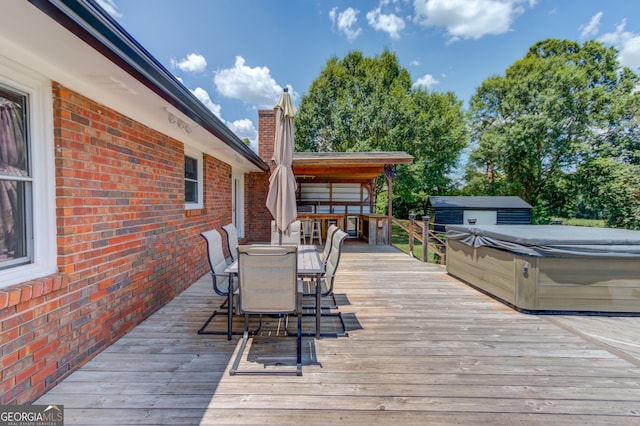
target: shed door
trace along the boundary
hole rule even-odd
[[[468,225],[470,220],[476,219],[475,225],[497,225],[497,211],[483,210],[465,210],[463,213],[463,224]]]

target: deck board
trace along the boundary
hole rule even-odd
[[[424,264],[386,246],[373,246],[347,241],[335,285],[349,329],[349,337],[304,339],[303,377],[266,376],[228,376],[228,371],[239,337],[229,343],[224,336],[198,335],[196,331],[221,299],[213,296],[206,276],[39,399],[38,404],[65,404],[65,424],[310,424],[467,424],[526,424],[625,425],[640,422],[640,317],[614,317],[530,315],[517,312],[446,274],[443,266]],[[295,347],[295,338],[258,339],[251,351],[278,352]],[[275,330],[277,319],[270,319],[264,331]],[[305,327],[313,326],[311,319],[305,317]],[[241,327],[241,318],[235,318],[238,331]],[[224,317],[220,317],[220,326],[224,329]]]

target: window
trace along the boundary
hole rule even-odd
[[[56,272],[55,219],[55,181],[53,163],[53,137],[51,87],[49,80],[4,58],[0,58],[0,288],[41,277]]]
[[[203,162],[202,155],[191,151],[185,150],[184,170],[185,184],[185,207],[188,209],[197,209],[203,207],[203,171],[202,164]]]
[[[29,213],[32,209],[32,178],[29,161],[29,134],[27,124],[29,120],[27,95],[0,85],[0,270],[32,262],[31,232],[32,234],[31,219]]]
[[[190,203],[198,203],[198,160],[187,156],[185,156],[185,202]]]

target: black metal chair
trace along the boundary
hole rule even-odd
[[[302,375],[302,320],[301,311],[302,289],[297,277],[297,246],[289,245],[242,245],[238,247],[239,311],[244,314],[244,328],[242,341],[230,371],[230,375],[243,374],[289,374]],[[297,326],[296,367],[295,371],[274,369],[248,370],[242,370],[238,369],[250,337],[249,326],[249,316],[254,314],[265,315],[295,315],[297,319]],[[279,357],[278,365],[284,363]],[[273,362],[275,358],[270,357],[269,361]]]
[[[227,306],[226,312],[219,312],[227,314],[227,331],[208,331],[207,328],[214,318],[219,313],[216,309],[198,331],[199,334],[227,335],[228,340],[231,340],[233,332],[232,330],[233,298],[234,294],[237,293],[237,282],[228,274],[224,272],[227,266],[227,264],[222,247],[222,239],[220,233],[216,230],[211,230],[199,234],[205,239],[207,246],[207,256],[211,272],[214,293],[226,298],[220,306],[220,310]]]

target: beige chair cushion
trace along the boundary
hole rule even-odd
[[[289,245],[240,245],[238,251],[238,265],[240,293],[240,308],[243,313],[294,313],[297,309],[297,246]]]
[[[222,247],[222,239],[220,233],[216,230],[209,230],[200,234],[207,240],[208,258],[209,263],[215,282],[216,293],[223,294],[228,293],[229,275],[224,272],[227,266],[227,264]]]
[[[292,244],[299,245],[301,238],[301,223],[299,220],[294,222],[290,225],[289,230],[290,230],[289,234],[282,232],[282,244]],[[275,221],[271,220],[271,244],[275,245],[279,244],[280,239],[279,232],[275,224]]]

